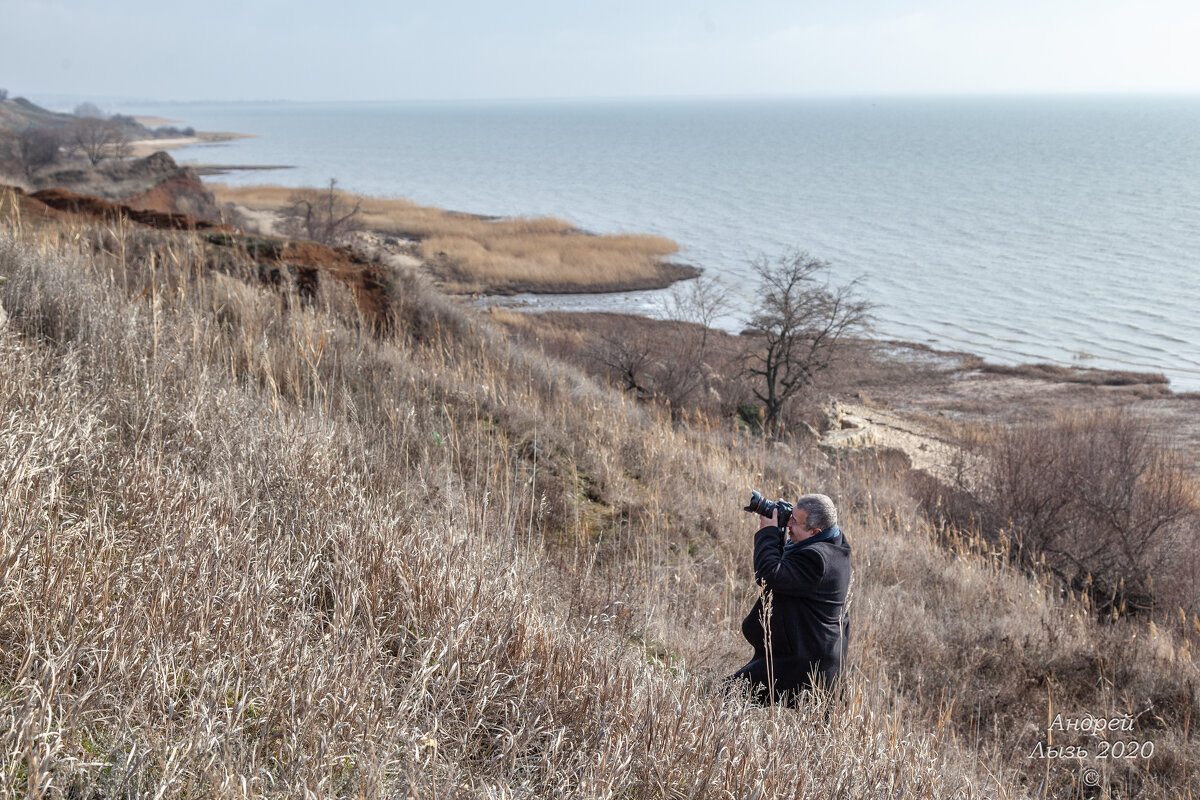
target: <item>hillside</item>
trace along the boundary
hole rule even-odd
[[[1182,797],[1200,790],[1194,733],[1196,666],[1185,638],[1137,618],[1104,619],[1085,603],[1009,566],[982,542],[925,518],[903,467],[871,456],[828,457],[802,444],[777,445],[711,420],[678,421],[657,407],[634,402],[433,290],[417,271],[270,237],[139,224],[129,213],[99,218],[83,204],[65,211],[12,191],[0,194],[0,459],[0,778],[5,794],[37,796],[692,797]],[[739,622],[754,600],[749,548],[754,521],[739,510],[751,487],[775,497],[817,487],[837,499],[854,552],[853,667],[842,696],[817,698],[799,711],[754,708],[718,694],[715,683],[747,659]],[[1039,745],[1080,744],[1087,736],[1047,731],[1055,716],[1131,716],[1131,738],[1154,743],[1150,759],[1068,761],[1026,757]]]
[[[66,128],[80,121],[80,117],[69,113],[55,112],[40,106],[23,97],[0,100],[0,131],[20,131],[31,128],[42,128],[59,129]],[[132,117],[116,115],[108,119],[123,128],[131,139],[149,139],[161,134],[141,124]]]
[[[183,215],[209,220],[218,219],[220,212],[212,194],[191,169],[179,166],[166,152],[157,152],[144,158],[106,160],[94,165],[83,159],[60,158],[30,175],[20,175],[16,169],[9,170],[11,180],[20,180],[30,192],[62,190],[75,194],[93,196],[123,204],[140,210]],[[0,177],[5,174],[0,162]]]
[[[75,122],[77,118],[70,114],[55,112],[41,107],[22,97],[17,97],[0,101],[0,130],[18,131],[31,127],[47,127],[54,128],[65,127]]]
[[[215,219],[219,214],[214,198],[191,169],[179,166],[168,154],[153,146],[156,139],[168,144],[178,140],[166,138],[177,133],[173,128],[148,129],[131,117],[115,116],[105,119],[85,119],[44,109],[22,97],[0,101],[0,183],[18,184],[30,191],[58,188],[120,202],[138,209]],[[45,141],[36,141],[25,150],[18,140],[22,134],[45,135]],[[88,134],[80,134],[75,125],[107,126],[99,133],[94,126]],[[126,158],[134,149],[145,154],[139,157]],[[88,158],[83,151],[90,151],[94,158]]]

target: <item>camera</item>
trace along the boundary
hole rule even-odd
[[[749,504],[744,507],[744,511],[756,513],[764,517],[768,517],[778,508],[778,526],[785,529],[795,506],[791,503],[781,499],[774,501],[767,500],[757,491],[753,491]]]

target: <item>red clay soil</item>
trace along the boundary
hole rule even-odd
[[[195,230],[228,229],[228,227],[181,214],[135,209],[125,205],[94,197],[76,194],[65,189],[53,188],[35,192],[30,197],[54,209],[96,220],[115,220],[123,217],[127,219],[153,228],[167,230]]]
[[[68,221],[82,219],[76,215],[53,208],[40,201],[33,198],[20,188],[6,185],[0,185],[0,195],[11,193],[15,199],[21,215],[28,217],[32,217],[62,221]]]
[[[182,170],[143,192],[126,198],[121,203],[131,209],[139,211],[148,211],[175,215],[182,214],[194,217],[216,217],[217,209],[211,194],[204,185],[187,170]]]
[[[391,306],[384,280],[385,269],[378,263],[364,261],[347,251],[334,249],[311,241],[289,241],[279,252],[277,260],[294,266],[298,290],[303,294],[314,294],[321,271],[347,285],[354,294],[357,303],[362,312],[378,326],[381,331],[391,330],[392,322],[390,310]]]

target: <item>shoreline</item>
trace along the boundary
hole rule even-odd
[[[165,151],[206,144],[213,144],[240,139],[258,138],[258,134],[251,134],[235,132],[196,131],[192,137],[180,136],[132,140],[129,144],[132,157],[140,158],[146,157],[158,151]],[[179,165],[189,168],[199,176],[210,175],[221,175],[236,171],[264,171],[294,169],[294,165],[247,165],[203,164],[193,162]],[[136,115],[132,117],[138,124],[149,129],[171,125],[182,125],[184,120],[148,115]]]
[[[900,453],[909,468],[922,471],[952,487],[957,479],[956,466],[965,437],[990,427],[1049,422],[1061,417],[1123,409],[1142,422],[1153,440],[1173,446],[1183,457],[1186,470],[1200,479],[1200,392],[1176,392],[1157,374],[1081,367],[1061,368],[1037,363],[1011,367],[990,363],[974,354],[900,340],[863,338],[846,342],[838,365],[810,391],[811,408],[821,407],[837,418],[837,426],[811,428],[812,444],[827,453]],[[672,341],[687,324],[631,312],[524,310],[480,300],[481,310],[512,336],[520,337],[604,380],[605,370],[579,354],[583,343],[629,335],[635,341]],[[740,336],[720,331],[708,339],[717,363],[731,363],[741,350]]]
[[[533,313],[541,312],[547,308],[537,301],[543,298],[578,296],[614,296],[646,291],[663,290],[681,281],[698,277],[705,271],[701,267],[667,261],[659,263],[662,269],[659,275],[648,279],[601,281],[585,287],[571,282],[547,281],[517,281],[504,286],[469,286],[456,279],[455,270],[435,263],[436,259],[421,258],[424,269],[433,275],[443,290],[448,293],[477,299],[494,298],[502,303],[524,295],[534,299],[532,303],[523,303],[519,300],[511,305]],[[989,367],[998,372],[1024,373],[1031,378],[1036,373],[1049,380],[1060,380],[1070,383],[1087,382],[1078,376],[1123,374],[1129,382],[1142,385],[1163,384],[1172,395],[1183,396],[1194,392],[1176,390],[1164,376],[1152,368],[1123,370],[1080,366],[1041,361],[1016,361],[1013,365],[993,364]],[[188,166],[206,179],[235,171],[270,171],[293,168],[289,165],[237,165],[197,164]],[[173,148],[255,136],[251,134],[204,132],[191,139],[168,140]],[[368,225],[369,230],[383,237],[394,237],[397,231]],[[467,212],[441,210],[444,214],[478,217]],[[249,209],[261,219],[264,212],[269,214],[271,210],[260,208]],[[165,140],[149,140],[146,144],[158,144]],[[922,343],[911,342],[912,346],[927,347]],[[1128,376],[1143,375],[1144,380]],[[589,313],[582,310],[567,313]]]
[[[269,171],[295,169],[294,165],[235,165],[182,163],[180,166],[186,167],[201,177],[210,176],[208,177],[223,175],[237,171]]]
[[[550,281],[539,283],[516,283],[487,290],[455,291],[444,276],[448,270],[435,263],[437,259],[422,259],[407,247],[402,247],[399,256],[412,264],[418,263],[441,284],[447,294],[470,299],[482,309],[492,305],[524,313],[537,314],[551,312],[573,315],[618,313],[658,321],[655,317],[630,309],[590,310],[555,307],[553,298],[591,298],[610,296],[616,299],[622,295],[667,289],[676,283],[703,275],[703,268],[669,261],[661,262],[663,279],[653,279],[603,282],[587,287]],[[988,362],[978,354],[955,350],[943,350],[924,343],[892,339],[873,339],[879,345],[893,344],[909,349],[930,353],[934,358],[973,358],[979,361],[981,370],[988,374],[1058,384],[1101,386],[1160,386],[1173,396],[1185,399],[1200,393],[1175,390],[1162,373],[1151,370],[1127,370],[1057,364],[1043,361],[1023,361],[1012,365]],[[260,226],[260,233],[274,232],[272,222],[277,221],[278,206],[233,204]],[[289,168],[284,166],[225,167],[214,165],[197,169],[202,176],[220,175],[225,170],[271,170]],[[482,222],[498,222],[500,218],[443,209],[435,209],[445,215]],[[385,240],[396,238],[396,230],[367,224],[365,231]],[[298,191],[287,187],[242,187],[249,190],[264,189]],[[206,181],[205,186],[219,191],[226,188],[219,183],[214,186]],[[597,234],[574,231],[593,238]]]
[[[149,128],[155,128],[170,125],[184,124],[182,120],[152,115],[132,115],[133,120],[144,127]]]
[[[252,138],[257,138],[257,134],[248,134],[232,132],[213,132],[197,131],[193,137],[173,137],[140,139],[129,142],[131,156],[138,158],[143,158],[157,151],[173,150],[194,145],[212,144],[239,139]]]
[[[615,141],[611,157],[628,172],[598,168],[594,160],[575,163],[575,150],[567,147],[538,154],[539,136],[507,136],[513,129],[486,109],[469,106],[443,118],[441,111],[358,106],[278,107],[251,103],[237,106],[165,104],[147,111],[187,119],[202,129],[260,132],[261,142],[230,142],[222,152],[188,151],[188,159],[285,163],[267,154],[287,155],[300,171],[280,174],[232,173],[227,182],[321,183],[328,173],[353,188],[379,194],[402,192],[435,205],[496,213],[569,211],[582,229],[651,229],[671,235],[686,247],[687,259],[750,295],[750,255],[802,247],[831,262],[838,281],[860,276],[877,303],[878,328],[888,335],[950,348],[966,347],[1004,365],[1035,361],[1166,372],[1179,391],[1200,390],[1195,321],[1180,306],[1182,296],[1163,281],[1186,287],[1186,248],[1164,249],[1195,237],[1185,227],[1172,226],[1156,194],[1101,195],[1105,203],[1134,203],[1140,212],[1103,219],[1163,235],[1110,241],[1125,226],[1109,223],[1088,231],[1092,207],[1081,216],[1064,203],[1065,218],[1058,217],[1060,194],[1048,193],[1046,213],[1025,218],[1029,204],[996,201],[997,193],[972,191],[970,183],[954,184],[963,201],[984,203],[976,220],[963,215],[964,203],[943,203],[944,180],[916,192],[914,180],[892,183],[893,171],[876,174],[889,190],[856,182],[866,173],[823,169],[816,149],[787,151],[814,170],[800,183],[790,170],[772,170],[773,153],[746,147],[728,151],[728,158],[687,162],[660,132],[670,132],[657,105],[629,115],[655,133],[641,159],[648,170],[637,172],[639,149]],[[347,148],[356,131],[383,120],[408,120],[405,137],[423,158],[400,157],[382,132]],[[985,175],[1021,196],[1020,170],[997,172],[993,164],[955,158],[942,165],[969,175]],[[567,143],[596,129],[571,126],[566,105],[547,109],[545,119],[563,125],[552,141]],[[287,127],[306,119],[319,121],[299,151],[288,145]],[[1103,283],[1136,282],[1135,295],[1119,303]],[[867,108],[836,118],[848,131],[859,130]],[[1155,255],[1154,268],[1135,278],[1138,254]],[[946,157],[946,153],[916,150],[906,165]],[[707,130],[679,128],[678,133],[704,146]],[[540,119],[522,109],[511,112],[523,127]],[[750,128],[740,123],[722,131],[734,141]],[[763,186],[747,187],[745,174],[763,174]],[[918,108],[894,107],[906,124]],[[948,108],[964,126],[977,118]],[[905,213],[900,197],[909,202],[923,213]],[[773,124],[777,117],[767,114],[754,124]],[[721,182],[692,182],[710,174]],[[639,187],[640,174],[657,176]],[[921,308],[932,297],[941,308]],[[713,111],[714,125],[727,119]],[[747,173],[740,164],[764,171]]]
[[[550,217],[521,217],[499,218],[417,204],[404,199],[354,195],[333,188],[332,199],[345,213],[359,203],[361,229],[379,240],[374,245],[387,250],[390,256],[416,260],[444,294],[470,297],[489,296],[587,294],[592,296],[665,289],[680,281],[698,277],[703,270],[671,259],[679,248],[672,240],[644,234],[598,234],[581,230],[566,221]],[[234,208],[258,234],[279,235],[284,211],[299,193],[318,194],[321,204],[329,199],[330,188],[298,188],[270,185],[234,187],[211,181],[204,183],[220,204]]]

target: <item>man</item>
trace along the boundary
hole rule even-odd
[[[831,686],[845,662],[848,642],[848,623],[843,612],[850,580],[850,546],[837,525],[837,510],[831,499],[823,494],[807,494],[797,500],[785,532],[778,527],[778,508],[768,517],[759,517],[760,528],[755,536],[754,563],[756,581],[763,587],[762,595],[742,625],[743,634],[754,649],[754,658],[726,681],[727,686],[742,679],[749,682],[752,700],[767,703],[769,687],[773,682],[775,699],[792,706],[800,692],[817,684]]]

